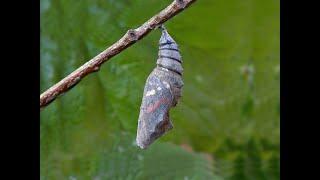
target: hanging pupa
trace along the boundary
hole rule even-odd
[[[145,149],[158,138],[173,128],[172,122],[169,118],[169,112],[171,108],[176,106],[181,95],[183,85],[182,74],[183,73],[182,62],[177,43],[173,39],[168,33],[164,26],[161,26],[162,34],[159,43],[159,49],[157,65],[146,80],[138,122],[136,142],[140,148]]]

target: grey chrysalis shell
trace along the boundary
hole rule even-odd
[[[173,128],[172,122],[169,118],[169,112],[172,107],[176,106],[181,95],[183,85],[182,74],[183,72],[181,56],[179,52],[178,46],[176,43],[168,33],[166,29],[162,28],[162,35],[159,41],[159,49],[157,65],[147,79],[144,90],[142,102],[140,109],[138,124],[136,141],[138,146],[143,149],[145,149],[158,138]]]

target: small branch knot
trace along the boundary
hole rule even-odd
[[[186,7],[187,3],[183,0],[175,0],[178,6],[183,9]]]
[[[129,37],[130,40],[133,41],[137,41],[138,40],[138,36],[136,35],[136,31],[133,29],[131,29],[127,31],[127,33]]]

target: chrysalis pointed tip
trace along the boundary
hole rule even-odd
[[[169,43],[176,43],[174,40],[169,34],[166,28],[162,25],[163,26],[160,26],[161,31],[162,29],[162,34],[159,42],[160,44]]]
[[[159,26],[159,29],[163,30],[162,31],[167,29],[165,27],[163,24]]]

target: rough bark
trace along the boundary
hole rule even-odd
[[[60,95],[66,92],[80,82],[80,80],[89,74],[99,71],[101,65],[130,46],[144,37],[148,34],[153,30],[161,25],[165,22],[170,19],[190,5],[197,0],[174,0],[173,2],[159,13],[151,18],[141,26],[135,29],[131,29],[127,31],[125,35],[119,40],[108,48],[96,56],[80,67],[63,79],[56,84],[51,87],[40,95],[40,109],[46,106],[53,101]]]

